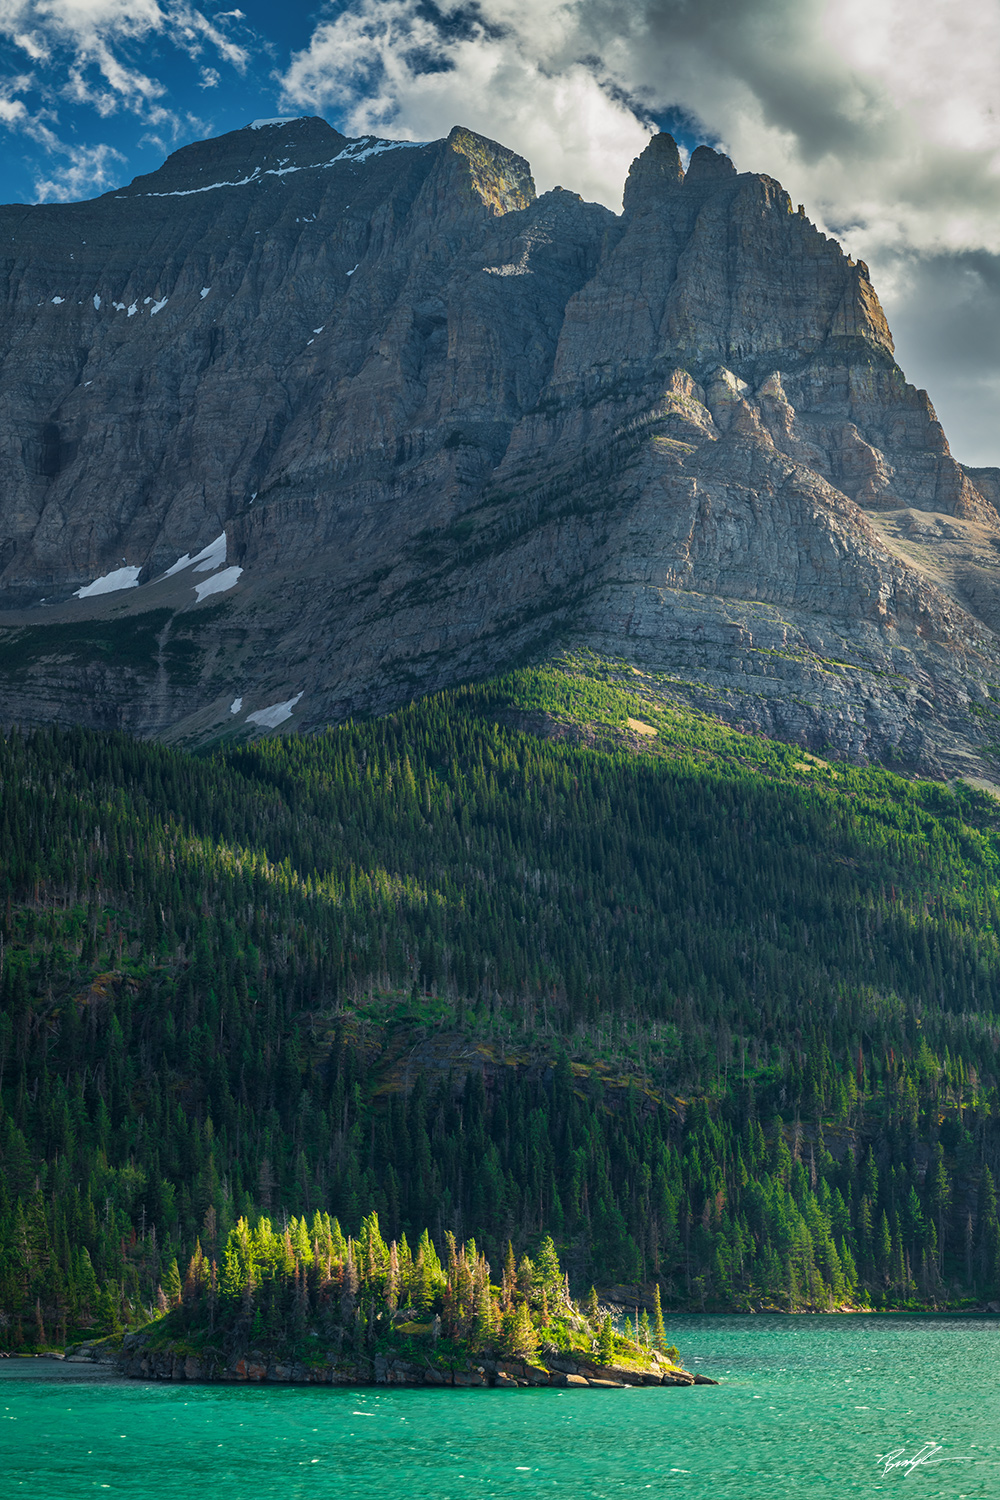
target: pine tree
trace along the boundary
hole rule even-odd
[[[892,1240],[887,1216],[884,1210],[881,1215],[877,1235],[875,1255],[878,1272],[884,1284],[888,1285],[890,1279],[892,1266]]]
[[[534,1260],[534,1267],[537,1283],[554,1306],[558,1306],[561,1300],[563,1276],[554,1242],[547,1234],[543,1239]]]
[[[486,1287],[477,1289],[475,1314],[471,1334],[471,1345],[474,1352],[481,1353],[486,1352],[494,1342],[498,1326],[498,1311],[488,1284]]]
[[[529,1309],[524,1302],[519,1302],[514,1309],[504,1315],[501,1339],[501,1352],[507,1356],[529,1358],[536,1353],[539,1345],[539,1339],[531,1320]]]
[[[928,1205],[935,1224],[940,1248],[939,1255],[943,1257],[946,1234],[946,1223],[948,1211],[952,1200],[952,1192],[949,1174],[944,1159],[943,1147],[938,1143],[935,1148],[932,1164],[928,1168],[927,1179]]]
[[[661,1353],[665,1353],[665,1327],[662,1312],[659,1282],[654,1284],[654,1314],[653,1337],[654,1347]]]
[[[399,1254],[397,1243],[393,1241],[390,1245],[385,1285],[385,1297],[387,1306],[391,1312],[395,1312],[399,1302],[399,1293],[401,1280]]]
[[[162,1288],[168,1304],[172,1307],[178,1305],[181,1299],[182,1288],[180,1275],[176,1255],[166,1264],[161,1281]]]
[[[122,1333],[123,1327],[120,1314],[118,1284],[114,1281],[107,1281],[103,1287],[97,1301],[97,1322],[104,1333],[116,1337]]]
[[[356,1300],[359,1289],[359,1278],[354,1255],[354,1244],[349,1238],[345,1250],[345,1255],[341,1275],[340,1309],[342,1322],[345,1327],[352,1327],[355,1321],[356,1309]]]
[[[85,1317],[89,1316],[96,1308],[99,1292],[98,1286],[89,1251],[85,1245],[80,1247],[76,1262],[75,1286],[80,1312]]]
[[[504,1262],[502,1285],[502,1303],[505,1313],[513,1307],[517,1281],[516,1264],[511,1241],[508,1239]]]

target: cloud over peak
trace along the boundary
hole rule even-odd
[[[952,310],[953,327],[991,326],[1000,305],[1000,282],[982,268],[1000,264],[1000,114],[994,100],[1000,54],[1000,0],[552,0],[326,0],[291,0],[279,10],[265,0],[221,10],[218,0],[0,0],[0,45],[8,62],[0,82],[0,135],[22,141],[23,196],[64,197],[102,190],[139,155],[258,116],[307,112],[327,114],[342,130],[426,141],[461,123],[503,142],[529,159],[540,189],[563,184],[618,210],[628,167],[655,128],[669,127],[687,149],[703,141],[726,150],[740,169],[765,172],[779,180],[815,221],[868,262],[894,328],[902,363],[912,377],[929,385],[958,451],[983,461],[1000,450],[981,413],[1000,386],[1000,354],[949,337],[948,347],[969,349],[963,389],[991,393],[976,403],[960,395],[957,373],[943,389],[935,365],[928,299]]]
[[[976,0],[669,0],[567,0],[541,7],[533,0],[355,0],[324,17],[281,75],[284,107],[329,110],[348,132],[381,131],[420,139],[443,135],[457,121],[494,136],[530,159],[540,188],[562,182],[617,209],[629,163],[645,142],[648,119],[688,119],[691,136],[723,147],[742,170],[764,171],[780,180],[816,221],[870,263],[900,337],[900,348],[916,357],[918,379],[925,378],[926,339],[909,337],[919,322],[929,267],[950,306],[956,289],[945,285],[953,256],[1000,256],[1000,115],[995,106],[995,77],[1000,58],[1000,5]],[[963,428],[967,405],[936,387],[936,397],[959,444],[985,462],[980,419]],[[990,390],[1000,378],[1000,352],[979,367]]]
[[[624,165],[644,147],[650,131],[627,101],[627,82],[585,47],[575,52],[572,40],[579,31],[576,4],[539,9],[523,0],[490,0],[487,4],[429,6],[421,0],[362,0],[318,24],[306,48],[294,54],[281,80],[284,107],[336,112],[346,130],[355,134],[391,132],[414,140],[442,136],[457,122],[494,137],[529,157],[540,186],[565,181],[584,195],[620,205]]]

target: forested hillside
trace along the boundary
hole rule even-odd
[[[0,1025],[0,1340],[18,1347],[121,1324],[176,1298],[192,1254],[216,1261],[239,1218],[334,1215],[348,1235],[376,1211],[386,1238],[473,1236],[498,1275],[508,1238],[519,1258],[551,1233],[574,1287],[658,1281],[667,1307],[950,1304],[1000,1296],[1000,1243],[994,1182],[1000,1163],[998,811],[987,794],[824,761],[653,703],[638,676],[596,663],[565,663],[426,699],[384,719],[192,756],[121,736],[52,730],[0,741],[2,985]]]

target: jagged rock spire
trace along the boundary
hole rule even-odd
[[[685,179],[685,187],[689,188],[706,184],[719,185],[737,176],[736,169],[729,157],[705,145],[700,145],[693,152]]]
[[[626,213],[634,212],[641,205],[681,186],[685,178],[677,145],[669,133],[661,133],[652,137],[644,152],[633,160],[624,191],[624,209]]]

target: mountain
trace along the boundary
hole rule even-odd
[[[775,182],[699,147],[685,172],[672,138],[657,135],[630,169],[620,216],[560,188],[538,196],[524,160],[463,128],[432,144],[346,139],[317,118],[256,124],[176,151],[158,171],[91,202],[0,209],[0,342],[0,716],[6,724],[83,723],[191,745],[284,727],[316,730],[526,660],[586,648],[640,670],[657,699],[842,758],[888,761],[929,774],[994,777],[1000,674],[998,575],[1000,470],[967,470],[953,458],[927,395],[906,384],[867,268],[818,231]]]
[[[474,1309],[460,1273],[437,1275],[451,1236],[474,1238],[499,1284],[509,1245],[541,1267],[550,1233],[577,1298],[593,1283],[618,1303],[698,1310],[979,1307],[1000,1296],[1000,943],[1000,815],[990,795],[821,759],[658,703],[643,678],[625,687],[587,670],[530,669],[421,700],[381,719],[192,754],[118,734],[54,729],[0,739],[0,1351],[119,1329],[185,1299],[185,1356],[226,1341],[227,1358],[293,1341],[296,1361],[389,1350],[382,1254],[367,1256],[375,1234],[398,1242],[405,1303],[449,1323]],[[547,715],[563,739],[510,727],[510,718]],[[528,1265],[518,1286],[533,1293],[542,1336],[546,1307]]]

